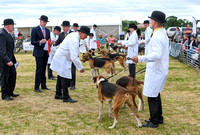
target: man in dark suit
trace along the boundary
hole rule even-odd
[[[16,97],[20,95],[18,94],[14,94],[13,92],[15,88],[16,78],[16,70],[15,66],[16,60],[14,54],[14,40],[10,34],[9,32],[12,32],[14,29],[14,21],[11,19],[5,19],[4,22],[4,27],[0,32],[0,57],[1,79],[0,77],[1,87],[2,99],[5,100],[12,100],[14,99],[10,97]]]
[[[35,82],[35,92],[43,92],[39,89],[40,83],[41,85],[41,89],[47,90],[51,90],[46,86],[46,77],[45,72],[46,74],[46,68],[48,57],[48,41],[50,37],[50,30],[45,27],[48,21],[48,17],[44,15],[43,15],[39,18],[40,20],[40,25],[32,29],[31,34],[31,44],[34,45],[33,56],[35,57],[36,61],[36,65]]]
[[[58,38],[55,44],[55,46],[60,45],[60,43],[64,40],[66,36],[72,32],[74,32],[70,30],[70,22],[68,21],[63,21],[61,25],[62,25],[63,29],[63,32],[60,33]],[[72,79],[70,85],[71,89],[70,87],[70,90],[74,90],[75,88],[76,73],[76,68],[74,64],[72,62],[71,74],[72,72]]]

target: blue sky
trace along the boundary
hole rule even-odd
[[[138,22],[142,22],[146,19],[151,15],[152,11],[157,10],[163,11],[168,16],[174,15],[182,19],[187,19],[191,21],[193,15],[196,19],[200,19],[200,9],[199,11],[200,3],[198,0],[191,0],[193,1],[187,0],[8,0],[0,0],[0,24],[6,18],[13,18],[17,24],[17,26],[34,26],[39,23],[38,18],[43,14],[48,16],[50,21],[47,25],[60,25],[63,20],[68,20],[72,22],[70,23],[77,22],[80,24],[94,24],[92,23],[106,24],[119,23],[121,19],[123,20],[127,19],[128,20],[137,20]]]

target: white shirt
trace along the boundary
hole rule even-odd
[[[87,52],[86,47],[87,46],[86,43],[86,39],[84,40],[81,39],[80,41],[80,45],[79,49],[81,53],[86,53]]]
[[[129,36],[129,40],[123,42],[122,44],[126,46],[127,47],[128,47],[127,57],[130,57],[131,58],[138,55],[138,47],[139,43],[138,36],[136,31],[133,31],[130,37]],[[127,60],[126,63],[135,63],[131,60]]]
[[[148,97],[157,97],[160,92],[163,91],[164,86],[167,78],[168,73],[169,61],[169,40],[167,36],[166,30],[163,28],[155,32],[150,40],[149,45],[148,55],[142,56],[138,56],[138,62],[142,62],[147,63],[146,66],[146,72],[145,76],[144,85],[143,94]]]
[[[51,41],[56,41],[56,36],[53,31],[52,33],[51,31],[50,35]]]
[[[43,50],[48,51],[48,42],[47,40],[43,49]],[[46,37],[46,33],[45,27],[43,28],[43,27],[39,25],[41,29],[42,34],[43,34],[43,30],[44,28],[44,31]],[[45,36],[44,39],[45,38],[46,38]]]
[[[72,79],[71,71],[72,61],[79,71],[84,68],[83,67],[80,60],[79,59],[79,34],[78,32],[74,32],[72,33],[71,33],[66,37],[65,38],[56,52],[53,58],[50,68],[54,71],[56,71],[58,75],[64,78]]]
[[[148,26],[145,31],[145,39],[144,44],[145,42],[145,55],[147,55],[148,51],[149,42],[151,38],[151,36],[153,32],[153,30],[149,27],[151,26]]]
[[[90,31],[90,33],[93,33],[94,37],[93,35],[93,40],[96,40],[96,33],[94,29],[92,28]]]

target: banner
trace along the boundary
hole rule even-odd
[[[24,42],[23,45],[23,50],[28,51],[32,51],[34,47],[32,44],[31,46],[31,42]]]
[[[193,32],[196,37],[196,20],[193,16],[193,21],[192,19],[193,25]]]

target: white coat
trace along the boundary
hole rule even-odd
[[[130,57],[131,58],[135,56],[138,56],[138,47],[139,43],[138,36],[136,31],[133,31],[131,35],[128,40],[123,42],[122,44],[126,46],[127,47],[128,47],[127,57]],[[135,63],[131,60],[127,60],[126,63],[131,63],[129,64]]]
[[[97,49],[97,43],[95,42],[93,38],[91,39],[89,39],[89,45],[90,49]]]
[[[96,35],[96,33],[94,29],[92,28],[90,31],[90,33],[93,33],[94,37],[93,35],[93,40],[97,40]]]
[[[149,27],[151,26],[148,26],[145,31],[145,42],[144,40],[145,46],[145,55],[149,54],[148,53],[148,47],[150,39],[152,35],[153,30]]]
[[[138,62],[143,62],[147,63],[146,66],[146,72],[145,76],[144,85],[143,94],[148,97],[157,97],[160,92],[163,91],[164,86],[167,78],[168,73],[169,61],[169,40],[167,36],[166,30],[163,28],[155,32],[150,40],[148,50],[148,55],[142,56],[138,56]]]
[[[51,64],[53,57],[54,56],[56,51],[56,47],[52,45],[50,49],[51,49],[50,53],[49,54],[48,60],[48,64]],[[53,31],[52,33],[51,31],[50,35],[51,41],[56,41],[56,36]]]
[[[60,45],[60,46],[57,50],[53,58],[50,68],[54,71],[56,71],[58,75],[64,78],[70,79],[72,78],[71,71],[72,61],[79,71],[84,68],[83,67],[80,60],[79,59],[79,33],[77,32],[72,32],[74,33],[70,33],[63,41]]]
[[[87,52],[86,48],[87,44],[86,45],[86,40],[82,40],[81,38],[80,43],[79,49],[81,53],[86,53]]]

